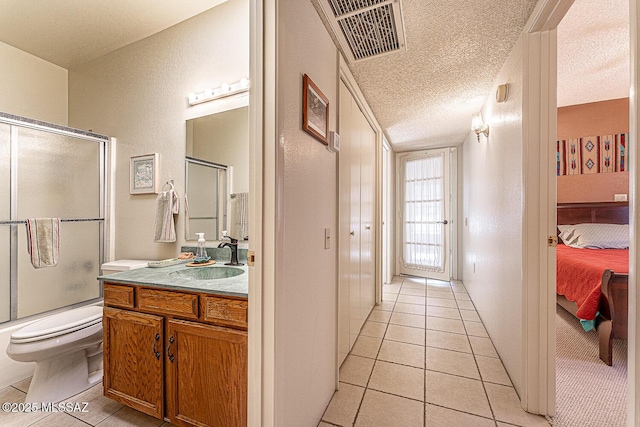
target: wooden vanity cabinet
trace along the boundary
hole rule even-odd
[[[213,426],[247,426],[247,336],[246,332],[174,319],[168,321],[167,334],[170,342],[167,352],[167,410],[171,422],[176,425],[199,425],[203,424]]]
[[[157,418],[164,418],[164,388],[163,379],[164,375],[163,340],[163,317],[104,306],[103,327],[104,369],[103,384],[105,396],[131,407],[137,410]]]
[[[247,425],[247,368],[248,360],[246,323],[247,300],[215,295],[150,288],[132,285],[133,303],[131,309],[123,309],[123,285],[105,283],[104,340],[104,395],[156,418],[166,417],[175,426],[213,426],[238,427]],[[110,301],[108,294],[119,297]]]

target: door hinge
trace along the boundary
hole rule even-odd
[[[548,236],[548,238],[547,243],[548,247],[556,247],[558,243],[558,237],[556,236]]]
[[[254,266],[255,264],[255,251],[248,251],[247,256],[247,265],[250,266]]]

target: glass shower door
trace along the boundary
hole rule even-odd
[[[11,250],[10,238],[11,230],[11,226],[0,226],[0,323],[5,322],[10,320],[11,312],[11,282],[10,284],[11,273],[10,262],[11,258],[10,254]],[[11,172],[10,128],[7,124],[0,123],[0,221],[6,220],[10,220]]]
[[[101,163],[102,143],[28,128],[15,127],[13,132],[18,132],[17,157],[17,188],[15,200],[17,207],[16,219],[57,217],[65,220],[60,225],[60,249],[58,266],[35,269],[31,264],[27,249],[26,232],[23,225],[18,226],[18,273],[17,317],[20,318],[100,297],[99,281],[95,278],[99,275],[100,264],[101,232],[102,224],[97,219],[101,217]],[[79,219],[95,219],[91,221],[68,221]]]

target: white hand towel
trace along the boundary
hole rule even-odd
[[[31,262],[34,268],[52,267],[57,265],[59,257],[59,241],[60,218],[30,218],[26,220],[28,251],[30,255]]]
[[[174,218],[174,214],[178,214],[179,210],[179,198],[174,190],[172,189],[158,193],[157,201],[155,227],[155,242],[176,242],[176,236]]]

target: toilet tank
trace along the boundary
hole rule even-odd
[[[139,268],[147,267],[149,260],[135,260],[125,259],[123,260],[118,260],[102,264],[101,268],[102,270],[102,275],[107,275]]]

